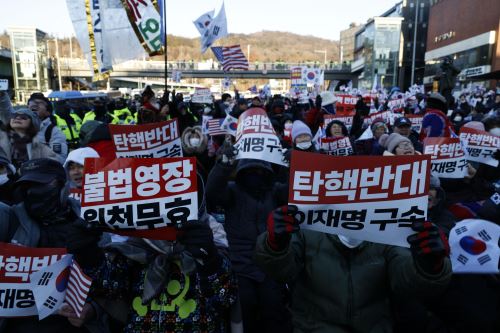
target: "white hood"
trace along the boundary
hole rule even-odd
[[[74,162],[84,166],[84,162],[85,158],[98,158],[100,157],[97,152],[93,148],[87,147],[83,147],[85,148],[79,148],[70,152],[64,164],[64,168],[66,169],[69,162]]]

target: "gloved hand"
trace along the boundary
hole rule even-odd
[[[322,98],[319,94],[317,96],[316,95],[315,106],[317,110],[321,110],[322,106]]]
[[[444,259],[450,254],[450,249],[447,238],[441,229],[431,222],[414,222],[411,228],[418,233],[410,235],[407,239],[415,261],[416,261],[416,265],[426,273],[431,275],[439,273],[443,267]]]
[[[216,267],[213,267],[218,261],[220,259],[214,242],[212,230],[207,223],[199,221],[191,221],[183,224],[179,229],[178,240],[192,256],[200,262],[205,269],[212,271]]]
[[[268,245],[275,251],[281,251],[287,248],[291,238],[291,234],[299,231],[299,222],[294,216],[298,210],[297,206],[293,205],[278,207],[268,215],[267,224],[267,230],[268,234],[267,241]]]
[[[230,165],[234,164],[235,158],[238,152],[236,148],[229,142],[225,141],[223,146],[221,150],[222,152],[222,163]]]

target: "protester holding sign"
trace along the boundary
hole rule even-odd
[[[60,163],[49,159],[36,159],[23,163],[20,172],[20,177],[17,182],[18,190],[22,198],[22,203],[9,207],[0,206],[1,211],[0,216],[7,214],[8,218],[2,220],[0,227],[0,241],[15,243],[30,247],[65,248],[74,255],[84,270],[90,275],[95,274],[96,268],[101,264],[102,254],[96,243],[99,241],[100,233],[88,230],[78,215],[79,206],[77,202],[68,198],[67,193],[65,170]],[[67,318],[60,316],[52,316],[40,321],[35,317],[3,319],[6,325],[6,332],[75,332],[80,331],[71,325]],[[82,323],[99,326],[104,324],[98,321],[101,309],[98,305],[86,302]],[[103,333],[105,329],[101,326]]]
[[[228,236],[230,257],[235,271],[238,275],[239,295],[245,332],[290,332],[290,327],[283,297],[285,290],[284,285],[276,283],[254,264],[253,257],[257,236],[266,229],[266,216],[272,211],[273,207],[286,203],[287,184],[275,183],[273,179],[273,170],[269,162],[255,159],[241,159],[235,162],[235,150],[233,146],[226,144],[223,151],[222,160],[215,165],[209,175],[207,183],[207,200],[210,206],[222,206],[225,211],[225,222],[224,226]],[[232,172],[236,172],[236,177],[234,181],[230,180]]]

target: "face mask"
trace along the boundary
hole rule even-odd
[[[210,113],[211,111],[211,109],[209,108],[205,108],[203,112],[206,114]]]
[[[190,138],[189,141],[190,145],[194,147],[198,147],[200,144],[201,140],[198,138]]]
[[[462,121],[462,117],[460,116],[456,116],[454,119],[455,122],[459,122]]]
[[[38,184],[31,187],[27,190],[24,202],[26,210],[30,216],[42,220],[55,216],[58,213],[62,206],[60,198],[60,187],[57,185]]]
[[[0,177],[0,185],[3,185],[9,181],[8,174],[4,173],[6,174],[1,174]]]
[[[493,128],[488,132],[491,134],[495,136],[500,136],[500,127],[495,127],[497,128]]]
[[[344,245],[349,248],[355,248],[360,245],[363,241],[361,240],[354,239],[346,236],[340,235],[338,235],[339,238],[343,245]]]
[[[301,150],[306,150],[310,148],[312,146],[312,142],[311,141],[308,141],[304,142],[298,143],[297,142],[296,147]]]

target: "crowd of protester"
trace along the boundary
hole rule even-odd
[[[500,167],[470,162],[464,179],[442,179],[432,176],[430,180],[428,222],[413,224],[414,234],[408,238],[409,248],[385,245],[301,229],[295,216],[298,207],[288,204],[289,168],[259,160],[235,158],[234,138],[228,135],[207,136],[201,128],[203,116],[216,118],[237,117],[250,108],[260,108],[266,111],[284,149],[283,160],[291,161],[294,150],[323,153],[314,143],[314,135],[323,128],[325,115],[335,114],[335,102],[330,92],[323,92],[313,99],[297,99],[278,95],[244,98],[236,91],[234,96],[226,93],[210,104],[185,103],[183,94],[166,91],[160,99],[148,86],[137,101],[96,99],[91,110],[76,110],[64,101],[52,103],[41,93],[32,94],[27,106],[13,108],[7,92],[0,92],[0,240],[31,247],[66,248],[94,281],[81,317],[68,307],[63,307],[58,314],[39,321],[37,317],[0,318],[0,332],[352,332],[500,332],[500,282],[498,274],[452,274],[447,235],[456,222],[468,218],[480,218],[500,224],[500,209],[490,198],[500,191]],[[108,124],[148,124],[177,118],[181,135],[183,155],[197,157],[199,220],[179,226],[178,240],[174,242],[120,236],[88,227],[80,217],[80,202],[69,197],[71,189],[82,189],[84,159],[98,157],[111,161],[116,158]],[[465,126],[500,136],[500,92],[481,91],[463,91],[452,106],[438,93],[420,92],[406,98],[406,105],[398,112],[423,115],[421,133],[412,132],[410,120],[403,116],[391,124],[377,118],[369,125],[373,135],[365,140],[361,136],[368,129],[364,119],[371,113],[387,110],[390,97],[398,91],[374,98],[370,104],[359,95],[350,131],[342,121],[331,121],[324,129],[325,137],[349,137],[355,155],[385,156],[422,154],[425,137],[449,137]]]

